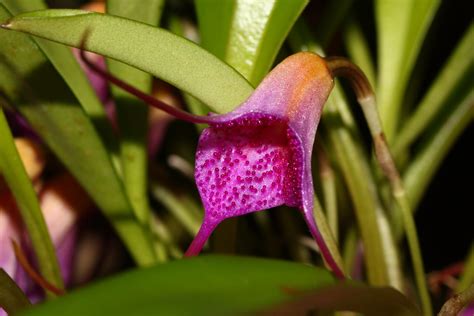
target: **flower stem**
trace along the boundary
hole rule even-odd
[[[56,286],[49,282],[42,276],[37,272],[29,262],[26,256],[18,244],[12,239],[12,246],[16,257],[18,261],[22,267],[28,275],[33,280],[42,288],[58,296],[64,295],[65,293],[64,289],[56,287]]]
[[[199,254],[212,233],[219,223],[219,221],[210,221],[205,218],[202,225],[199,230],[197,234],[189,247],[186,251],[184,255],[184,257],[188,257],[195,256]]]
[[[332,72],[334,76],[340,76],[349,79],[351,85],[361,106],[371,134],[374,143],[375,155],[382,171],[387,178],[391,188],[392,195],[398,206],[402,216],[408,241],[416,281],[423,309],[425,315],[432,315],[432,309],[429,295],[425,279],[425,275],[419,243],[415,225],[407,196],[399,173],[397,169],[385,138],[378,112],[374,93],[367,78],[360,69],[345,58],[337,57],[326,58],[329,68]]]
[[[105,79],[149,105],[159,109],[173,116],[178,119],[193,123],[211,123],[215,121],[212,116],[203,116],[195,115],[171,106],[145,93],[130,85],[103,69],[91,62],[85,54],[84,46],[88,35],[86,34],[83,39],[80,50],[80,56],[82,61],[93,71]]]

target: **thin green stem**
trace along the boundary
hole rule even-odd
[[[416,228],[406,193],[399,173],[396,167],[387,142],[384,135],[373,91],[368,80],[361,70],[346,59],[336,57],[334,58],[328,58],[328,65],[335,76],[339,75],[348,78],[356,94],[359,103],[362,109],[374,142],[375,154],[381,169],[388,180],[391,188],[392,195],[398,206],[401,213],[408,241],[416,282],[418,289],[424,314],[429,315],[433,314],[429,295],[425,279],[425,275],[421,253]]]

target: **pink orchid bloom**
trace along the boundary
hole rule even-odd
[[[82,56],[90,67],[110,81],[148,103],[180,119],[195,123],[206,123],[210,126],[201,133],[196,154],[195,179],[205,209],[204,220],[197,235],[186,252],[186,256],[196,255],[200,252],[216,226],[225,219],[283,205],[297,208],[301,211],[312,235],[318,245],[323,257],[333,271],[338,277],[343,278],[344,274],[333,258],[318,229],[313,215],[314,203],[314,191],[311,170],[311,159],[314,140],[322,109],[333,86],[333,76],[324,59],[312,53],[302,52],[288,57],[269,73],[247,101],[229,113],[220,115],[198,116],[171,107],[141,92],[90,63]]]

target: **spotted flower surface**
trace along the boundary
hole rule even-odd
[[[287,58],[268,75],[247,101],[230,113],[213,117],[209,127],[204,130],[199,140],[196,156],[195,178],[205,209],[204,221],[198,234],[186,254],[193,255],[199,253],[213,229],[224,219],[283,205],[294,207],[301,210],[311,233],[317,242],[323,254],[330,265],[332,260],[315,223],[313,213],[314,193],[311,170],[311,159],[314,140],[322,108],[333,86],[333,78],[323,59],[313,53],[300,53]]]

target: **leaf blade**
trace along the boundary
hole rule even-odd
[[[258,84],[270,69],[281,45],[298,17],[308,2],[307,0],[288,1],[282,0],[278,0],[271,2],[258,2],[245,0],[241,0],[236,2],[234,9],[226,51],[225,60],[236,69],[254,85]]]
[[[52,315],[62,310],[73,310],[79,314],[96,315],[133,314],[146,315],[159,313],[165,315],[220,315],[238,314],[254,311],[266,306],[292,299],[294,292],[313,289],[334,283],[334,279],[326,270],[295,263],[273,260],[239,257],[202,256],[178,261],[126,273],[75,292],[55,301],[27,311],[24,315]]]
[[[31,306],[31,304],[25,294],[21,290],[18,286],[9,276],[4,270],[0,268],[0,308],[4,308],[6,312],[11,314],[20,312],[22,310]]]
[[[93,30],[86,44],[86,49],[123,62],[156,76],[198,98],[217,112],[227,112],[246,100],[253,90],[246,80],[231,68],[221,62],[217,58],[190,41],[183,39],[164,30],[133,21],[117,17],[78,10],[48,10],[18,15],[7,22],[4,27],[42,37],[68,45],[78,47],[87,28]],[[212,78],[209,77],[209,72],[213,74]],[[141,34],[140,38],[133,34]],[[130,48],[140,47],[140,50]]]
[[[121,140],[120,143],[122,174],[126,191],[138,220],[144,225],[150,225],[150,211],[148,203],[147,186],[147,160],[148,106],[134,97],[113,85],[111,90],[114,97]],[[154,26],[158,24],[164,0],[150,0],[138,2],[115,0],[107,0],[107,13],[131,19]],[[114,60],[107,60],[108,70],[116,76],[132,84],[140,90],[151,93],[152,77],[146,73]]]

